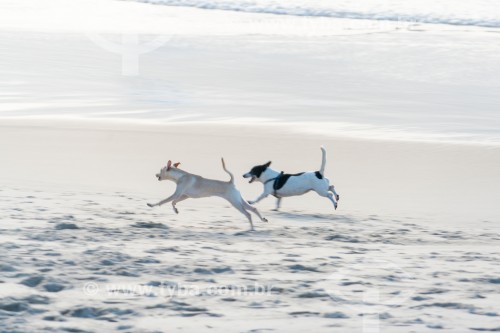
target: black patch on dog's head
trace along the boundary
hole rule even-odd
[[[268,162],[262,165],[256,166],[251,169],[249,173],[254,176],[258,178],[260,178],[261,174],[270,166],[271,162],[271,161]]]

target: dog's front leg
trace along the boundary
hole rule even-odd
[[[281,201],[282,198],[280,197],[278,197],[276,202],[276,206],[274,210],[273,208],[273,211],[278,211],[280,207]]]
[[[169,197],[155,204],[151,204],[149,203],[147,204],[149,207],[160,206],[162,205],[178,198],[181,196],[181,192],[179,189],[179,187],[177,187],[175,192]]]
[[[268,193],[264,192],[257,198],[258,199],[248,201],[249,204],[253,204],[257,203],[268,196]]]
[[[185,195],[183,195],[178,198],[173,200],[172,202],[172,206],[175,213],[178,214],[179,212],[177,208],[176,209],[176,204],[181,201],[188,199],[189,197]]]

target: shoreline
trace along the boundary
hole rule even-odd
[[[310,137],[322,137],[326,139],[337,140],[376,142],[380,143],[425,144],[439,146],[455,146],[474,147],[496,150],[500,150],[500,143],[493,142],[444,139],[416,138],[416,134],[411,134],[407,137],[402,136],[388,137],[386,132],[381,129],[379,135],[372,135],[358,136],[361,130],[354,132],[341,132],[335,135],[335,126],[345,126],[362,127],[366,125],[360,124],[303,122],[303,121],[286,122],[275,120],[245,118],[217,119],[201,121],[180,121],[164,119],[119,118],[91,117],[81,117],[63,116],[59,117],[47,116],[22,116],[20,117],[0,117],[0,127],[24,127],[64,129],[71,128],[91,128],[97,130],[110,130],[159,131],[170,128],[181,127],[196,127],[205,128],[218,127],[231,129],[237,127],[243,128],[249,131],[253,129],[263,130],[269,132],[277,132],[283,135],[302,135]],[[333,127],[331,131],[326,132],[328,127]],[[405,133],[401,129],[400,134]]]
[[[340,211],[347,213],[385,214],[389,216],[417,216],[468,224],[500,218],[500,212],[495,206],[500,180],[495,177],[500,160],[500,149],[489,147],[441,144],[377,141],[315,135],[299,135],[290,131],[262,126],[209,125],[142,125],[90,122],[37,122],[14,121],[0,123],[0,152],[7,162],[0,177],[5,184],[15,185],[65,188],[133,192],[143,195],[162,196],[174,186],[169,183],[159,185],[152,177],[168,159],[180,161],[188,170],[209,178],[220,179],[225,177],[220,168],[220,157],[224,157],[235,176],[237,185],[248,200],[261,192],[261,185],[249,184],[239,176],[255,165],[271,160],[276,169],[292,173],[319,168],[321,144],[328,148],[326,175],[341,193]],[[283,200],[286,206],[306,209],[312,205],[322,212],[330,210],[330,205],[313,194]],[[267,209],[274,205],[274,200],[267,198],[263,204]],[[38,173],[31,173],[34,165]]]

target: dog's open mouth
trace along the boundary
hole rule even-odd
[[[250,178],[249,183],[251,183],[256,180],[256,176],[253,175],[249,172],[243,175],[244,178]]]

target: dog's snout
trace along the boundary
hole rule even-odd
[[[254,175],[249,172],[243,175],[244,178],[252,178],[249,181],[249,183],[251,183],[257,178]]]

